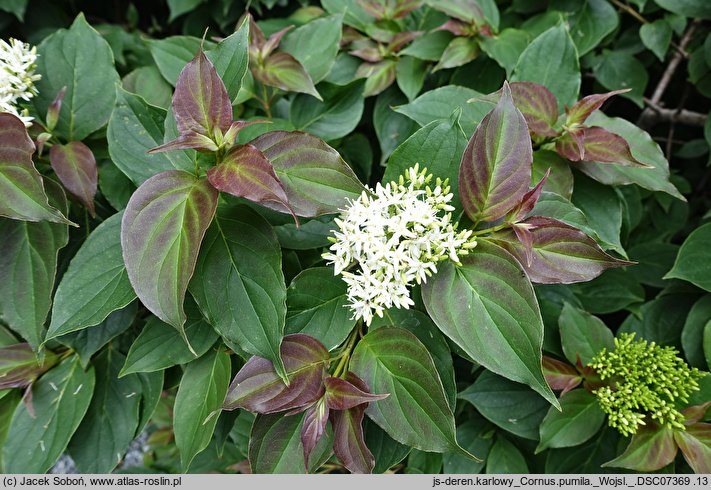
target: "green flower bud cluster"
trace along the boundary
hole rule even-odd
[[[589,366],[595,369],[602,380],[609,379],[612,384],[600,388],[593,392],[597,397],[603,411],[608,414],[609,425],[616,428],[624,435],[632,435],[636,433],[640,425],[646,425],[645,419],[650,416],[656,423],[684,431],[684,417],[675,407],[675,401],[687,401],[690,393],[699,389],[697,380],[704,376],[697,368],[690,368],[672,347],[662,347],[653,342],[649,343],[642,339],[634,341],[635,334],[622,334],[614,341],[616,349],[608,352],[605,348],[590,361]]]

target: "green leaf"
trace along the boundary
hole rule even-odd
[[[690,309],[681,334],[681,344],[688,363],[692,366],[702,369],[704,368],[705,358],[704,346],[698,340],[704,338],[706,324],[711,317],[711,295],[705,295],[696,302]]]
[[[672,29],[668,22],[664,19],[659,19],[654,22],[643,24],[640,29],[640,37],[644,45],[655,54],[658,59],[663,62],[672,39]]]
[[[618,473],[600,466],[617,454],[617,448],[620,437],[616,430],[608,427],[603,427],[600,435],[578,447],[555,449],[548,450],[544,469],[548,473]]]
[[[458,397],[474,405],[485,418],[505,430],[523,438],[537,440],[539,436],[539,426],[550,406],[548,402],[540,397],[532,390],[523,384],[512,382],[489,371],[483,371],[474,384],[459,393]]]
[[[647,302],[640,307],[635,317],[630,317],[620,328],[617,332],[636,332],[638,336],[662,345],[669,345],[680,346],[680,334],[683,328],[685,320],[696,298],[685,292],[678,292],[661,295],[653,300]],[[696,340],[701,342],[701,336]]]
[[[570,20],[570,31],[571,37],[576,46],[580,58],[599,45],[602,40],[619,26],[619,17],[614,7],[606,0],[585,0],[582,6]]]
[[[289,119],[296,129],[306,131],[327,141],[337,139],[347,135],[355,129],[361,118],[364,106],[364,101],[362,91],[363,81],[355,81],[347,85],[342,86],[326,83],[320,85],[320,91],[323,101],[314,101],[312,96],[304,94],[297,95],[292,101],[289,111]]]
[[[502,95],[493,110],[486,115],[470,139],[462,157],[458,180],[460,197],[467,216],[475,223],[482,221],[494,221],[502,217],[518,203],[527,191],[531,180],[532,148],[527,124],[522,114],[514,105],[509,86],[505,81],[502,91]]]
[[[375,466],[372,471],[373,474],[379,474],[387,472],[393,466],[397,464],[405,458],[411,450],[411,448],[401,444],[393,439],[375,423],[367,419],[364,422],[364,429],[366,445],[373,454],[375,461]]]
[[[219,410],[226,395],[231,373],[231,364],[229,355],[221,350],[217,351],[213,350],[196,360],[188,364],[181,380],[176,397],[174,412],[174,428],[176,445],[180,453],[183,470],[187,470],[195,456],[207,447],[212,437],[218,417],[213,412]]]
[[[447,69],[461,66],[466,64],[474,59],[480,54],[481,50],[478,42],[475,38],[461,37],[455,37],[448,45],[435,66],[432,71],[435,72],[442,69]]]
[[[550,174],[544,185],[542,197],[547,193],[551,192],[557,194],[568,201],[572,195],[573,189],[573,175],[570,169],[569,162],[558,155],[554,152],[547,150],[538,150],[533,152],[532,185],[539,182],[547,170],[550,169]],[[544,216],[554,217],[570,224],[567,220],[558,215],[546,215]]]
[[[622,201],[619,194],[612,188],[600,184],[588,178],[577,175],[572,200],[573,204],[583,212],[591,228],[595,230],[598,237],[610,248],[626,258],[626,253],[622,246],[620,237],[622,224]]]
[[[27,6],[29,0],[7,0],[0,6],[0,10],[13,14],[19,21],[23,21]]]
[[[375,106],[373,109],[373,124],[380,147],[381,153],[381,163],[384,164],[394,150],[410,136],[414,133],[417,128],[417,123],[408,117],[393,110],[393,106],[403,103],[407,99],[396,89],[393,86],[381,94],[377,96]]]
[[[488,459],[490,449],[493,443],[491,426],[484,420],[479,417],[474,418],[472,417],[457,428],[457,436],[462,446],[474,454],[480,455],[482,460]],[[447,474],[479,474],[484,468],[484,461],[474,461],[459,454],[453,453],[447,453],[443,455],[443,472]]]
[[[686,427],[686,431],[674,431],[674,438],[682,452],[686,461],[697,474],[706,474],[711,473],[711,424],[703,423],[697,423]]]
[[[57,289],[52,310],[52,319],[47,335],[47,340],[75,331],[98,324],[105,320],[110,313],[126,306],[135,299],[136,295],[129,281],[122,255],[120,236],[122,213],[117,213],[106,220],[93,231],[74,256]]]
[[[426,33],[416,39],[399,53],[402,55],[411,56],[418,59],[428,61],[438,61],[441,57],[444,51],[453,38],[453,36],[450,32],[443,30],[438,30]]]
[[[287,194],[289,204],[297,215],[307,217],[336,213],[345,206],[348,198],[354,199],[360,196],[364,188],[350,168],[334,149],[319,139],[310,135],[298,132],[272,131],[259,136],[250,143],[262,151],[272,164]]]
[[[332,14],[343,14],[343,22],[347,25],[363,30],[367,24],[373,23],[373,18],[363,9],[358,0],[322,0],[320,3],[326,11]]]
[[[590,282],[577,284],[571,287],[583,305],[584,309],[591,313],[598,314],[610,313],[624,309],[629,306],[644,301],[645,297],[645,290],[635,279],[631,272],[618,269],[613,269],[605,272],[597,278]]]
[[[321,97],[315,87],[313,81],[300,62],[296,60],[293,56],[285,52],[272,53],[262,64],[254,67],[252,73],[254,78],[266,85],[272,86],[288,92],[296,92],[308,94],[321,101]]]
[[[708,244],[711,239],[711,222],[703,225],[691,232],[682,245],[673,267],[664,277],[665,279],[674,278],[686,280],[707,291],[711,291],[711,249],[709,249]]]
[[[44,473],[48,471],[66,448],[72,435],[79,425],[89,406],[94,388],[95,379],[94,368],[83,372],[78,357],[74,356],[66,359],[56,367],[45,374],[32,388],[33,416],[29,413],[24,403],[19,404],[15,410],[3,449],[3,470],[7,473]]]
[[[651,166],[654,168],[643,168],[591,162],[582,162],[574,164],[579,170],[603,184],[614,185],[636,184],[646,189],[664,192],[684,201],[683,196],[669,180],[669,165],[659,145],[652,139],[650,135],[632,123],[620,118],[611,118],[596,110],[587,120],[587,124],[600,126],[624,138],[629,144],[633,156],[641,162]]]
[[[177,169],[192,170],[194,166],[192,162],[185,162],[185,165],[176,165],[165,153],[146,153],[150,149],[163,144],[166,112],[162,109],[150,105],[142,98],[119,88],[117,93],[116,104],[111,115],[107,130],[108,149],[112,162],[138,186],[151,177],[163,171]]]
[[[111,340],[124,332],[131,326],[135,319],[138,309],[137,302],[133,302],[125,307],[111,313],[100,323],[89,328],[62,336],[58,341],[76,351],[79,356],[84,367],[88,366],[92,356]]]
[[[293,279],[287,291],[287,312],[285,333],[301,333],[309,335],[320,341],[328,350],[332,350],[343,342],[357,322],[352,318],[352,313],[347,307],[349,303],[346,297],[347,286],[340,276],[334,276],[333,271],[330,267],[318,267],[304,270]]]
[[[703,348],[704,354],[706,361],[707,366],[711,367],[711,319],[706,324],[704,328],[703,337]]]
[[[145,101],[154,106],[166,109],[171,105],[173,87],[167,83],[160,73],[156,66],[151,66],[143,66],[136,69],[127,74],[122,80],[122,86],[124,90],[141,96]]]
[[[57,267],[58,252],[68,243],[68,228],[66,224],[52,223],[45,221],[36,223],[6,219],[0,219],[0,279],[0,320],[22,336],[36,350],[44,339],[44,323],[50,309]],[[61,189],[57,183],[47,180],[47,188],[54,204],[62,209],[66,209],[66,202]]]
[[[130,197],[136,188],[132,181],[110,160],[105,160],[99,163],[99,188],[101,193],[113,208],[119,211],[125,209]]]
[[[93,396],[86,415],[77,429],[68,447],[68,451],[81,473],[110,473],[120,462],[134,437],[139,421],[139,406],[141,398],[141,384],[136,374],[118,379],[118,374],[125,357],[113,347],[108,347],[92,362],[96,375],[96,384]]]
[[[537,454],[548,448],[555,448],[576,446],[585,442],[594,436],[605,421],[605,413],[601,410],[596,397],[583,389],[578,389],[564,394],[560,399],[561,411],[552,407],[542,422],[540,428],[540,442],[536,450]]]
[[[358,343],[350,361],[350,369],[364,381],[373,393],[390,393],[388,398],[370,404],[365,413],[397,441],[425,451],[440,452],[454,451],[472,458],[469,453],[458,445],[455,433],[454,415],[447,401],[445,392],[431,357],[424,345],[412,334],[406,330],[394,327],[383,327],[370,332]]]
[[[202,239],[215,214],[218,192],[205,180],[196,179],[192,174],[178,170],[164,172],[149,179],[133,194],[122,219],[121,240],[124,260],[130,281],[138,297],[147,308],[162,320],[179,330],[186,341],[183,325],[186,318],[183,308],[184,297],[197,260]]]
[[[173,36],[158,40],[151,40],[147,41],[148,47],[153,58],[161,74],[170,84],[174,86],[180,73],[185,65],[192,60],[195,54],[201,46],[203,44],[199,38],[188,36]]]
[[[151,316],[130,348],[124,365],[121,371],[120,376],[132,373],[141,372],[156,372],[177,365],[187,363],[195,359],[195,355],[190,351],[177,330],[155,317]],[[185,328],[185,335],[197,355],[202,356],[214,344],[218,337],[218,333],[205,320],[192,300],[186,299],[186,310],[187,318]]]
[[[230,98],[234,104],[242,86],[243,79],[248,69],[248,51],[249,21],[245,19],[236,31],[224,39],[213,49],[208,51],[206,54],[208,58],[213,64],[218,74],[224,83]]]
[[[448,85],[424,93],[410,103],[392,108],[397,112],[408,116],[422,126],[426,125],[438,119],[448,119],[455,109],[461,108],[462,112],[460,122],[465,134],[471,134],[491,108],[490,103],[480,102],[468,103],[469,99],[478,98],[481,94],[471,89],[454,85]]]
[[[585,366],[604,348],[610,351],[614,350],[614,336],[611,330],[598,318],[565,302],[558,321],[561,337],[562,347],[566,357],[571,364],[576,364],[578,356]]]
[[[505,72],[510,76],[516,65],[521,54],[530,43],[530,35],[525,31],[518,29],[508,28],[501,31],[498,35],[487,37],[483,37],[480,42],[481,49],[507,71]]]
[[[463,259],[461,268],[446,261],[439,269],[438,273],[423,286],[422,297],[428,312],[439,328],[471,357],[488,369],[516,381],[528,384],[552,404],[557,405],[557,401],[544,378],[541,365],[543,334],[543,325],[540,312],[533,288],[517,260],[502,248],[491,243],[480,241],[475,250]]]
[[[150,373],[138,373],[138,377],[141,383],[142,400],[140,407],[140,419],[136,431],[135,437],[139,436],[152,418],[161,399],[164,381],[164,371]]]
[[[288,33],[280,43],[281,50],[290,54],[300,62],[316,84],[328,75],[335,61],[341,39],[341,26],[344,15],[336,14],[315,19]]]
[[[609,90],[615,90],[628,88],[632,91],[620,95],[634,101],[640,108],[643,107],[643,97],[648,80],[648,76],[645,66],[636,58],[631,54],[621,51],[605,51],[601,59],[600,63],[593,68],[593,73],[600,84]]]
[[[168,21],[171,22],[180,16],[196,9],[199,5],[206,0],[167,0],[168,5],[170,13]]]
[[[4,445],[13,414],[21,401],[21,397],[17,390],[3,390],[4,395],[0,396],[0,448]],[[0,450],[0,468],[3,468],[3,460],[2,453]]]
[[[671,268],[678,254],[679,249],[679,245],[669,243],[655,242],[639,243],[629,248],[628,253],[639,265],[630,269],[630,270],[641,284],[648,285],[653,287],[662,288],[666,287],[669,283],[662,278]]]
[[[35,146],[21,120],[9,113],[0,113],[0,122],[2,129],[0,133],[0,188],[3,198],[0,204],[0,216],[26,221],[49,221],[57,223],[71,223],[62,213],[48,202],[44,181],[32,162],[32,156],[35,150]]]
[[[493,474],[522,474],[529,473],[529,469],[526,460],[517,447],[506,438],[499,435],[491,448],[487,459],[486,468],[486,473]]]
[[[203,247],[197,261],[195,276],[190,285],[190,291],[207,320],[225,339],[238,345],[247,352],[272,360],[280,376],[284,377],[285,373],[279,353],[279,347],[283,335],[286,312],[286,287],[281,269],[281,252],[278,241],[270,225],[255,212],[244,206],[222,207],[205,237]],[[225,311],[225,305],[231,306]]]
[[[519,58],[513,73],[512,81],[529,81],[538,83],[547,87],[556,97],[560,106],[566,105],[571,106],[577,100],[581,81],[577,50],[566,28],[562,23],[547,30],[533,40],[523,52]]]
[[[85,21],[84,14],[79,14],[68,30],[62,29],[47,37],[38,47],[37,71],[45,75],[36,83],[39,94],[34,98],[34,104],[39,114],[45,114],[55,97],[63,87],[67,86],[58,121],[53,133],[69,141],[80,141],[107,124],[116,95],[115,87],[119,82],[119,77],[114,67],[113,55],[109,43]]]
[[[304,461],[303,445],[300,436],[304,418],[303,414],[287,416],[281,414],[259,415],[253,424],[250,436],[249,453],[249,461],[253,473],[286,474],[302,474],[307,472]],[[326,432],[312,451],[309,458],[309,472],[314,472],[332,453],[333,432],[328,426]]]
[[[668,427],[650,426],[645,426],[636,433],[623,453],[616,458],[601,465],[605,467],[612,467],[629,469],[641,472],[650,472],[658,470],[672,462],[677,453],[677,446],[674,439],[674,430]]]
[[[417,131],[396,149],[390,157],[382,180],[386,182],[394,181],[416,162],[427,168],[430,173],[444,180],[448,178],[451,183],[457,182],[462,155],[467,144],[467,140],[458,121],[458,113],[447,119],[433,121]],[[453,186],[451,191],[454,195],[450,204],[461,210],[459,199],[459,190],[457,186]]]
[[[401,56],[398,60],[396,67],[396,78],[397,84],[401,91],[405,94],[409,101],[413,100],[419,93],[422,89],[427,72],[426,67],[426,62],[417,58],[409,56]]]
[[[654,0],[657,4],[668,11],[688,17],[694,17],[704,19],[711,19],[711,5],[704,0]]]

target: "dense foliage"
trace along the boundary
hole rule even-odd
[[[0,219],[0,468],[6,472],[42,473],[67,453],[81,472],[130,471],[122,461],[133,439],[144,440],[144,466],[137,471],[244,472],[566,473],[620,471],[711,472],[711,215],[709,211],[711,72],[711,5],[705,0],[170,0],[166,2],[5,0],[0,5]]]

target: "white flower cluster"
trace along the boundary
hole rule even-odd
[[[39,74],[35,74],[37,54],[36,47],[32,47],[16,39],[10,38],[9,43],[4,40],[0,40],[0,111],[12,113],[21,119],[28,127],[33,118],[28,115],[27,109],[19,109],[17,103],[21,100],[28,101],[38,93],[33,83],[41,78]]]
[[[338,227],[332,238],[331,252],[323,255],[348,284],[348,299],[355,318],[370,324],[374,314],[382,317],[385,310],[392,307],[407,309],[414,304],[410,296],[409,287],[416,283],[426,282],[426,278],[437,272],[437,262],[448,259],[460,265],[459,257],[465,255],[476,245],[470,229],[457,232],[457,224],[451,221],[453,208],[449,203],[453,197],[447,182],[436,178],[434,190],[428,186],[434,177],[416,164],[395,182],[376,186],[375,190],[364,191],[360,198],[352,201],[335,221]],[[351,272],[350,267],[359,266]]]

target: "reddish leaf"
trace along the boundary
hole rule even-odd
[[[172,101],[173,112],[176,120],[178,131],[182,134],[192,132],[202,135],[214,140],[221,138],[229,128],[232,121],[232,107],[230,99],[224,84],[210,61],[200,49],[192,61],[185,66],[178,77]]]
[[[573,130],[569,130],[563,133],[556,141],[556,152],[565,158],[572,161],[579,161],[583,160],[585,156],[584,137],[584,129],[582,128]]]
[[[311,78],[304,68],[302,64],[291,55],[283,52],[271,54],[263,63],[264,64],[255,66],[252,72],[254,77],[261,82],[267,85],[279,88],[286,91],[305,93],[313,96],[320,100],[323,100],[317,91]]]
[[[550,167],[545,173],[537,185],[523,196],[520,203],[508,213],[507,219],[511,222],[516,222],[525,217],[534,207],[540,197],[543,188],[550,174]]]
[[[525,265],[530,267],[533,261],[533,237],[528,224],[519,222],[512,225],[511,229],[512,229],[516,237],[523,248],[523,252],[526,260]]]
[[[30,345],[25,343],[6,346],[0,348],[0,390],[12,388],[20,388],[29,386],[34,380],[58,362],[59,358],[52,351],[45,351],[41,364],[38,360],[35,353]]]
[[[32,156],[35,150],[35,146],[28,134],[24,123],[14,115],[7,113],[0,113],[0,197],[0,216],[25,221],[41,221],[45,220],[58,223],[75,224],[65,218],[63,214],[49,204],[42,177],[36,169],[32,161]]]
[[[311,217],[338,212],[346,204],[347,200],[359,197],[364,189],[351,169],[334,149],[318,138],[306,133],[295,131],[274,131],[263,134],[250,142],[264,154],[271,163],[286,192],[289,204],[298,216]],[[272,207],[272,203],[266,201],[265,206]],[[274,206],[278,211],[284,208]]]
[[[582,382],[582,378],[574,367],[564,362],[545,356],[543,356],[542,361],[544,377],[553,390],[561,390],[561,396],[576,387]]]
[[[494,109],[485,116],[470,140],[463,154],[459,174],[459,192],[466,214],[476,223],[480,221],[493,221],[500,218],[517,204],[528,189],[531,177],[532,155],[531,141],[524,117],[514,105],[508,85],[505,81],[502,91],[502,95]]]
[[[180,134],[175,140],[174,140],[154,148],[150,149],[147,153],[151,154],[169,151],[188,149],[195,149],[209,152],[213,152],[218,149],[218,145],[210,138],[201,134],[191,131]]]
[[[691,425],[702,420],[711,405],[711,401],[709,401],[699,405],[690,406],[681,411],[685,418],[684,423],[686,425]]]
[[[458,20],[454,19],[450,19],[444,24],[437,28],[436,30],[444,30],[452,33],[457,36],[462,36],[466,37],[471,36],[475,33],[475,29],[472,28],[471,24]]]
[[[521,112],[526,120],[530,131],[539,136],[552,137],[557,135],[557,131],[553,128],[558,118],[558,105],[556,97],[545,86],[532,82],[512,82],[510,85],[511,91],[515,105]]]
[[[309,456],[325,432],[326,426],[329,416],[329,407],[326,401],[326,397],[323,396],[306,410],[304,421],[301,432],[301,440],[304,451],[304,461],[307,468],[309,467]]]
[[[623,89],[601,94],[595,94],[587,96],[577,102],[570,108],[566,111],[567,115],[566,126],[571,126],[575,124],[582,124],[594,111],[598,110],[607,99],[615,95],[616,95],[628,92],[632,89]]]
[[[344,410],[352,408],[358,405],[383,399],[389,396],[389,394],[372,394],[364,390],[359,389],[355,384],[344,379],[333,377],[327,377],[324,382],[326,389],[326,398],[330,409],[337,410]],[[355,374],[349,372],[349,379],[356,378]],[[366,383],[362,382],[358,385],[363,385]]]
[[[684,458],[696,474],[707,474],[711,473],[711,423],[698,423],[687,426],[685,431],[674,431],[674,438],[682,452]]]
[[[635,471],[648,472],[655,471],[664,467],[673,461],[677,453],[677,446],[674,440],[674,430],[666,427],[660,427],[654,424],[650,424],[640,429],[633,437],[623,454],[601,466],[606,467],[616,467],[630,469]]]
[[[281,183],[275,173],[271,163],[260,150],[250,144],[234,146],[225,156],[221,164],[207,170],[208,181],[218,190],[262,204],[271,203],[271,208],[290,213],[298,224],[298,219],[289,205],[287,196]]]
[[[163,172],[148,179],[132,194],[122,219],[121,240],[124,260],[129,279],[137,295],[143,304],[160,319],[176,328],[190,347],[183,328],[186,316],[183,310],[183,303],[188,284],[193,273],[203,238],[215,214],[219,192],[205,180],[198,179],[190,173],[175,170]]]
[[[388,45],[388,52],[393,53],[397,53],[408,44],[419,37],[423,34],[421,31],[405,31],[395,34]]]
[[[375,63],[379,62],[383,60],[383,55],[380,50],[377,46],[366,46],[348,52],[353,56],[357,57],[363,60],[371,63]]]
[[[548,217],[533,216],[519,223],[527,225],[533,239],[533,260],[529,266],[527,263],[525,250],[512,230],[503,230],[488,237],[515,256],[523,266],[532,282],[547,284],[584,282],[593,279],[609,268],[632,265],[635,263],[617,259],[605,253],[594,240],[578,229],[562,222]]]
[[[278,46],[281,40],[286,33],[294,27],[292,26],[288,26],[271,35],[264,43],[261,47],[260,52],[263,59],[268,57]]]
[[[223,406],[227,410],[242,408],[255,412],[265,414],[305,407],[319,399],[324,393],[323,379],[326,374],[325,370],[329,357],[328,352],[320,342],[309,336],[302,334],[292,334],[284,337],[280,351],[289,382],[287,387],[274,370],[272,362],[260,357],[252,357],[237,374],[231,384]]]
[[[366,78],[363,96],[367,97],[379,94],[389,87],[394,82],[396,75],[396,67],[397,63],[393,60],[388,59],[377,63],[364,63],[359,66],[355,74],[356,78]]]
[[[352,473],[367,474],[371,473],[375,464],[374,457],[365,443],[362,425],[364,414],[368,404],[364,403],[349,409],[335,412],[332,416],[334,431],[334,441],[333,446],[334,452],[343,465]],[[354,374],[349,372],[346,379],[357,389],[363,392],[369,392],[367,384]]]
[[[612,133],[601,127],[594,126],[584,129],[584,160],[605,163],[614,163],[622,165],[642,167],[650,168],[651,166],[638,161],[632,154],[628,143],[624,138],[616,134]]]
[[[51,147],[49,156],[51,165],[55,172],[66,189],[80,201],[90,211],[91,215],[95,215],[94,197],[97,189],[98,173],[96,161],[92,151],[83,143],[76,140],[65,145],[56,144]]]
[[[65,85],[59,92],[53,101],[48,107],[47,111],[46,118],[47,129],[51,132],[55,128],[58,121],[61,108],[62,104],[67,88]]]

